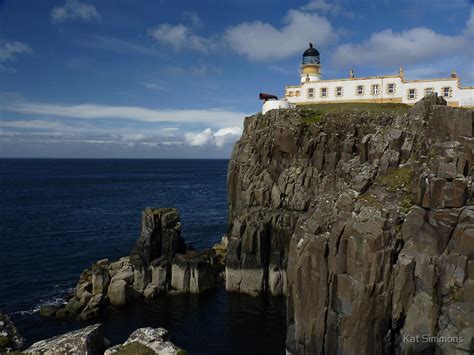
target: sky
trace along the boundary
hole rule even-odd
[[[409,79],[447,77],[454,68],[465,86],[474,86],[474,2],[467,0],[364,0],[356,1],[196,0],[0,0],[0,157],[101,158],[229,158],[235,141],[241,136],[243,118],[260,111],[259,91],[282,95],[285,85],[299,84],[298,69],[302,54],[310,41],[320,50],[323,79],[346,78],[351,67],[357,76],[396,74],[401,65]]]

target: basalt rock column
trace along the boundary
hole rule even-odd
[[[472,178],[474,118],[472,110],[447,107],[444,100],[433,95],[425,98],[409,110],[395,106],[373,105],[371,109],[344,108],[324,115],[310,110],[279,110],[246,118],[242,138],[235,145],[228,173],[229,219],[226,285],[227,290],[255,294],[268,291],[274,294],[287,293],[287,352],[294,354],[416,354],[469,354],[474,352],[474,214],[472,194]],[[408,340],[425,335],[433,340],[424,342]],[[435,338],[455,340],[447,342]]]

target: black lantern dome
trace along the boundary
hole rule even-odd
[[[303,55],[303,59],[302,63],[303,65],[308,64],[320,64],[320,55],[319,51],[315,48],[314,48],[312,43],[309,43],[309,48],[304,51]]]

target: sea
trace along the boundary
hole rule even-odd
[[[179,209],[182,223],[182,235],[188,244],[201,251],[220,241],[227,228],[227,191],[226,180],[228,160],[54,159],[0,159],[0,310],[10,315],[28,345],[36,341],[81,328],[92,323],[75,321],[63,321],[40,317],[38,311],[42,304],[61,302],[73,289],[81,272],[97,260],[107,258],[111,261],[127,255],[139,236],[141,213],[145,207],[175,207]],[[112,345],[125,341],[129,334],[139,327],[164,327],[170,332],[172,341],[190,354],[285,354],[285,298],[266,296],[253,297],[246,295],[226,292],[222,286],[201,295],[186,295],[164,296],[152,301],[140,302],[111,313],[100,320],[103,324],[106,336]]]

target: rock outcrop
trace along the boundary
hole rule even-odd
[[[12,351],[18,351],[23,347],[24,339],[19,333],[17,329],[11,320],[9,316],[1,312],[0,313],[0,354]]]
[[[42,355],[72,355],[81,354],[94,355],[98,354],[135,355],[145,354],[174,355],[184,355],[186,352],[170,342],[170,337],[168,331],[162,328],[141,328],[134,331],[124,343],[110,347],[110,343],[104,336],[101,324],[94,324],[81,329],[69,332],[49,339],[38,341],[22,352],[23,354]]]
[[[89,269],[84,270],[75,289],[75,293],[63,307],[45,306],[39,311],[41,315],[62,318],[76,318],[82,320],[88,320],[98,317],[109,306],[122,306],[143,298],[154,298],[160,294],[168,292],[175,293],[184,292],[198,294],[216,285],[223,266],[222,257],[212,249],[208,251],[200,252],[188,250],[181,236],[181,226],[178,211],[172,208],[164,208],[158,209],[148,208],[142,213],[141,235],[129,256],[121,258],[117,261],[111,262],[107,259],[99,260]]]
[[[114,354],[119,355],[123,355],[127,354],[132,355],[148,354],[169,355],[184,355],[187,353],[182,349],[181,349],[171,342],[169,334],[167,330],[163,328],[152,328],[148,327],[138,329],[132,333],[126,341],[122,344],[114,346],[106,350],[104,354],[109,355]]]
[[[37,355],[74,354],[89,354],[91,355],[102,354],[108,344],[104,337],[101,324],[95,324],[84,328],[66,333],[55,337],[37,342],[36,342],[22,353]]]
[[[472,196],[474,118],[472,110],[447,107],[442,97],[425,97],[406,113],[390,110],[390,105],[374,105],[374,110],[364,111],[342,109],[324,116],[312,110],[278,110],[246,118],[242,138],[235,145],[228,173],[229,222],[226,274],[226,290],[257,294],[263,292],[288,295],[287,352],[294,354],[412,354],[416,353],[467,354],[474,352],[474,211]]]

